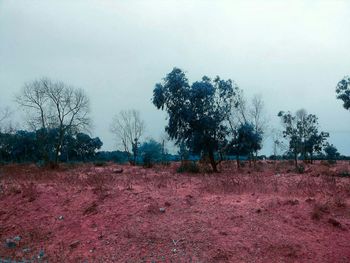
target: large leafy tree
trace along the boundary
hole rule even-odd
[[[281,111],[278,115],[281,119],[284,126],[283,136],[289,140],[289,151],[293,154],[296,167],[299,154],[300,154],[305,161],[309,156],[311,162],[312,162],[314,153],[321,151],[324,145],[326,139],[330,135],[326,132],[319,132],[319,128],[318,119],[316,115],[312,114],[308,114],[305,110],[302,109],[297,111],[295,115],[289,112],[285,112]]]
[[[212,80],[205,76],[199,81],[190,84],[184,72],[178,68],[174,68],[165,78],[163,83],[158,83],[154,89],[153,94],[153,104],[159,109],[166,110],[169,116],[167,125],[165,129],[171,139],[174,139],[177,145],[185,143],[192,152],[208,156],[211,165],[214,172],[217,172],[217,162],[215,158],[215,153],[222,151],[226,143],[226,137],[228,133],[227,121],[229,117],[231,110],[232,101],[236,93],[236,88],[234,84],[231,80],[222,80],[219,76]]]
[[[350,76],[346,76],[340,81],[339,81],[336,87],[337,100],[338,99],[339,99],[343,101],[343,107],[347,110],[349,110],[350,108]]]

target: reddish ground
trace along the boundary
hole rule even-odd
[[[307,166],[304,174],[293,173],[291,164],[283,163],[274,164],[258,163],[256,168],[244,168],[238,172],[233,163],[224,163],[219,174],[179,174],[175,172],[177,164],[167,167],[144,168],[110,164],[104,167],[85,165],[73,167],[62,167],[58,170],[46,170],[25,164],[0,167],[0,260],[9,259],[15,260],[37,258],[41,252],[41,260],[52,262],[350,262],[350,177],[342,178],[337,175],[347,175],[350,167],[346,162],[331,167],[320,164]],[[15,245],[14,249],[6,247],[11,239]],[[123,168],[123,173],[113,173],[118,168]]]

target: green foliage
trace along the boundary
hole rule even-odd
[[[339,99],[343,101],[343,107],[347,110],[349,110],[350,106],[350,76],[346,76],[340,81],[339,81],[336,87],[337,100],[338,99]]]
[[[151,138],[150,140],[145,142],[140,146],[139,150],[141,154],[143,165],[148,168],[152,167],[155,163],[162,161],[162,145]]]
[[[235,156],[246,155],[252,155],[254,151],[255,152],[261,149],[262,139],[262,133],[258,131],[255,130],[253,125],[249,123],[242,123],[234,132],[234,137],[231,143],[231,146],[230,153],[237,155]]]
[[[324,149],[326,155],[326,159],[327,159],[329,163],[334,164],[332,163],[336,163],[337,158],[339,158],[340,154],[339,154],[337,149],[333,144],[329,144],[329,142]]]
[[[222,148],[226,143],[226,137],[228,133],[227,121],[231,110],[231,105],[237,89],[231,80],[223,80],[217,77],[213,80],[205,76],[201,80],[190,85],[185,73],[180,68],[174,68],[165,78],[162,84],[158,83],[154,89],[153,94],[153,104],[159,109],[166,110],[169,116],[168,123],[165,129],[171,139],[174,139],[177,145],[184,143],[194,153],[208,155],[210,159],[213,170],[216,171],[216,163],[214,159],[214,153]]]
[[[58,129],[41,129],[34,132],[22,131],[21,130],[14,133],[0,133],[0,160],[4,161],[27,162],[37,162],[40,166],[40,163],[47,164],[52,163],[55,158],[55,151],[56,147],[55,143],[55,139],[58,135]],[[97,150],[103,145],[99,138],[91,138],[88,134],[80,133],[74,135],[68,132],[64,137],[59,157],[61,161],[86,161],[94,158]]]
[[[297,158],[300,153],[305,161],[309,157],[312,162],[314,153],[320,153],[324,145],[326,139],[330,135],[326,132],[318,132],[318,119],[316,115],[311,114],[307,114],[305,110],[299,110],[294,116],[290,112],[284,113],[286,112],[280,111],[278,115],[281,119],[284,126],[283,136],[289,140],[289,151],[294,155],[295,163],[297,163]]]

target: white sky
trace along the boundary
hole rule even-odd
[[[292,111],[302,108],[317,115],[322,128],[331,133],[330,141],[336,145],[342,154],[350,154],[350,113],[342,108],[341,102],[335,99],[335,86],[342,77],[350,74],[350,1],[206,1],[202,0],[166,1],[134,1],[42,0],[0,1],[0,107],[9,106],[15,110],[14,96],[21,88],[24,82],[47,76],[85,89],[90,98],[94,125],[93,136],[99,136],[104,143],[104,149],[111,150],[116,146],[109,128],[113,115],[123,109],[134,108],[140,110],[147,125],[147,135],[158,139],[163,131],[166,122],[164,113],[157,111],[151,102],[153,88],[174,66],[185,69],[191,82],[197,80],[204,75],[231,78],[250,96],[257,93],[262,95],[274,126],[279,124],[276,114],[281,110]],[[270,154],[273,148],[268,142],[262,153]],[[18,120],[21,115],[20,111],[15,112]]]

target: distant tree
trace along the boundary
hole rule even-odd
[[[335,163],[337,159],[340,155],[336,147],[332,144],[327,143],[327,144],[324,149],[325,155],[326,153],[326,157],[328,161],[328,162],[333,163]]]
[[[343,107],[347,110],[349,110],[350,108],[350,76],[346,76],[340,81],[339,81],[336,87],[337,100],[338,99],[339,99],[343,101]]]
[[[43,78],[24,85],[22,91],[16,98],[17,102],[23,107],[28,110],[29,116],[28,121],[30,125],[34,130],[41,129],[41,139],[43,142],[47,141],[48,129],[56,129],[58,134],[54,141],[55,147],[53,159],[55,164],[58,164],[63,144],[64,138],[67,133],[75,133],[88,128],[90,121],[88,116],[89,110],[89,100],[82,89],[78,89],[61,82],[54,82],[47,78]],[[48,160],[49,152],[45,151],[45,159]]]
[[[88,135],[84,133],[78,133],[76,136],[75,149],[79,157],[84,161],[88,160],[94,157],[97,150],[101,148],[103,144],[101,140],[97,137],[96,138],[92,138]]]
[[[297,111],[295,115],[293,115],[289,112],[285,113],[286,112],[280,111],[278,115],[281,119],[285,129],[283,132],[284,137],[289,139],[289,151],[293,154],[295,162],[295,166],[297,167],[298,156],[300,153],[304,160],[307,160],[309,154],[310,161],[312,162],[314,153],[320,153],[324,145],[326,138],[329,137],[329,134],[325,132],[319,132],[319,127],[317,115],[309,114],[303,109]]]
[[[190,85],[184,72],[178,68],[174,68],[165,78],[162,84],[157,84],[153,92],[153,104],[159,109],[166,110],[169,116],[168,124],[165,129],[171,139],[174,139],[177,145],[184,143],[192,152],[208,156],[211,165],[214,172],[217,172],[217,165],[222,159],[217,162],[215,159],[215,152],[220,153],[226,143],[226,137],[228,133],[227,121],[231,110],[231,104],[235,95],[236,88],[231,80],[223,80],[217,77],[213,80],[205,76],[201,80]]]
[[[122,145],[124,151],[128,153],[129,157],[129,163],[135,164],[138,153],[139,143],[140,145],[140,140],[143,134],[145,129],[145,125],[144,121],[140,117],[140,113],[136,110],[130,110],[124,111],[124,110],[119,112],[119,114],[115,116],[111,125],[111,132],[114,133],[117,138],[118,142]]]
[[[248,123],[253,126],[256,133],[261,135],[262,140],[267,133],[269,127],[269,121],[265,110],[265,106],[261,95],[254,95],[250,103],[249,104],[247,100],[244,95],[243,90],[239,89],[238,93],[233,103],[231,114],[229,119],[231,130],[233,132],[238,129],[242,125]],[[255,161],[259,151],[255,151],[253,156]]]
[[[262,132],[256,131],[253,125],[249,123],[245,123],[243,124],[242,124],[236,129],[234,133],[234,137],[231,143],[231,148],[230,153],[235,154],[236,156],[237,166],[240,167],[240,165],[239,156],[244,155],[248,156],[251,165],[251,160],[254,153],[261,149],[262,136]]]
[[[153,166],[155,162],[156,163],[162,161],[162,144],[161,144],[156,141],[152,139],[150,139],[142,144],[139,149],[141,153],[143,164],[145,166],[149,168]]]
[[[5,120],[6,120],[10,117],[11,113],[10,109],[7,107],[3,109],[0,109],[0,133],[3,129],[3,127],[2,127],[4,124]]]

